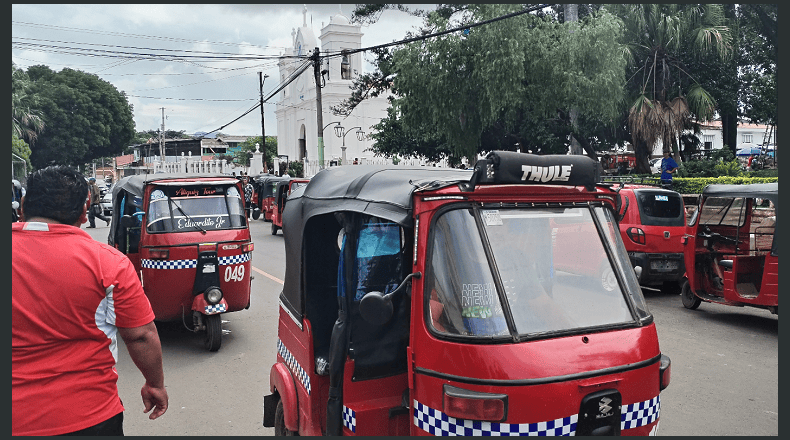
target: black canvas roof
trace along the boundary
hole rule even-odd
[[[703,190],[703,196],[708,197],[728,197],[767,198],[776,204],[778,201],[778,183],[766,183],[762,184],[748,184],[742,185],[720,184],[713,184],[706,186]]]
[[[202,178],[214,178],[232,183],[237,182],[236,178],[232,176],[221,174],[198,174],[176,173],[155,173],[151,174],[143,174],[128,176],[121,179],[113,186],[112,193],[113,208],[112,213],[112,220],[108,237],[108,243],[114,246],[116,239],[116,234],[119,229],[119,209],[115,209],[120,202],[119,193],[123,190],[133,196],[142,197],[146,183],[172,179],[185,179],[196,180]]]

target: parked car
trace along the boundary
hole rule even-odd
[[[654,158],[649,161],[649,163],[650,169],[652,174],[660,174],[661,172],[661,164],[662,158]]]
[[[104,193],[101,199],[100,204],[103,210],[103,216],[110,216],[112,213],[112,186],[110,186]]]
[[[621,236],[633,267],[642,267],[638,277],[640,285],[659,288],[666,293],[679,293],[685,269],[684,260],[684,248],[681,240],[685,232],[686,216],[683,197],[677,192],[652,186],[628,184],[622,187],[619,191],[622,199],[619,225]]]

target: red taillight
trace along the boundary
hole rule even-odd
[[[646,242],[645,234],[643,230],[635,227],[632,227],[627,229],[626,233],[631,240],[636,243],[644,245]]]
[[[254,249],[254,245],[251,241],[250,243],[243,244],[241,248],[243,253],[245,253],[252,252]]]
[[[199,244],[198,249],[199,252],[210,251],[216,251],[217,245],[216,243],[201,243],[203,244]]]
[[[443,399],[443,412],[448,416],[460,419],[500,422],[505,420],[507,416],[507,395],[476,392],[445,385]]]
[[[669,357],[663,354],[662,353],[660,363],[660,390],[663,390],[669,385],[671,377],[671,361]]]
[[[169,258],[169,250],[167,249],[151,249],[149,252],[149,257],[150,259],[159,260],[165,260]]]

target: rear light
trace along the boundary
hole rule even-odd
[[[448,416],[460,419],[499,422],[506,420],[507,414],[507,395],[503,394],[494,394],[478,392],[458,388],[448,385],[444,385],[443,404],[443,412]]]
[[[253,251],[254,249],[254,245],[251,241],[250,243],[243,244],[241,248],[243,253],[248,253]]]
[[[626,233],[630,239],[634,242],[638,244],[642,244],[642,245],[646,244],[646,240],[644,231],[640,228],[632,227],[627,229]]]
[[[669,357],[663,354],[662,353],[660,361],[660,390],[663,390],[669,385],[671,377],[671,361]]]
[[[203,244],[199,244],[198,249],[199,252],[210,251],[216,251],[217,244],[215,243],[201,243]]]
[[[169,258],[169,250],[167,249],[151,249],[149,252],[149,258],[155,260],[165,260]]]

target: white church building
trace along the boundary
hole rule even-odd
[[[322,103],[322,129],[324,148],[324,167],[357,163],[392,163],[391,159],[375,158],[372,152],[366,151],[374,141],[368,137],[373,131],[372,127],[385,117],[389,104],[385,96],[365,99],[346,117],[333,115],[331,108],[351,96],[353,79],[362,74],[363,52],[344,55],[342,51],[362,48],[362,37],[361,26],[352,24],[349,18],[339,13],[331,17],[329,24],[322,23],[318,39],[307,21],[307,8],[304,9],[302,26],[292,30],[293,47],[281,56],[279,63],[280,82],[284,83],[319,47],[320,56],[337,54],[323,59],[321,71],[328,71],[322,75],[321,99]],[[279,93],[276,112],[278,145],[278,155],[287,155],[289,161],[299,160],[305,163],[305,176],[314,175],[320,167],[319,163],[316,83],[313,66],[311,65]]]

